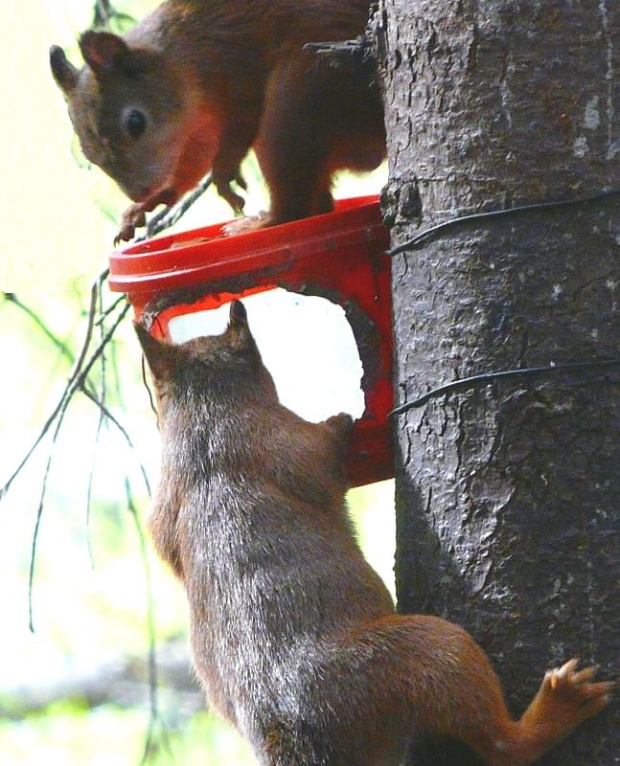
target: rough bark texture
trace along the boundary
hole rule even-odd
[[[439,613],[469,628],[494,660],[514,713],[521,714],[546,668],[574,655],[600,665],[600,676],[616,676],[620,630],[620,376],[615,371],[522,381],[507,381],[444,397],[398,418],[397,535],[397,584],[401,610]],[[390,179],[384,201],[396,246],[427,226],[466,213],[587,194],[620,185],[620,2],[607,0],[384,0],[379,45],[384,51],[384,76]],[[616,202],[559,212],[536,213],[452,231],[421,249],[395,258],[393,273],[397,390],[398,401],[414,398],[439,384],[479,372],[582,360],[620,358],[620,213]],[[617,703],[548,756],[543,763],[570,766],[618,764],[620,756],[620,707]],[[444,762],[437,755],[416,760],[420,764]],[[466,764],[465,755],[446,762]]]

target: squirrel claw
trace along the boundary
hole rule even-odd
[[[120,231],[115,235],[114,244],[116,247],[122,241],[129,241],[135,236],[136,229],[146,225],[145,209],[143,204],[136,204],[129,207],[123,214]]]
[[[146,226],[146,213],[151,211],[160,204],[170,207],[178,200],[178,194],[172,189],[166,188],[145,201],[131,205],[123,214],[120,230],[113,240],[116,247],[120,241],[129,241],[134,237],[137,229]]]
[[[591,666],[577,671],[578,660],[572,658],[561,667],[551,670],[546,674],[542,684],[541,691],[546,698],[547,703],[554,711],[553,719],[563,716],[575,718],[577,722],[595,715],[609,703],[609,695],[614,687],[614,682],[591,682],[597,670]]]
[[[245,199],[231,189],[231,184],[235,183],[243,189],[247,189],[247,184],[239,172],[233,177],[224,179],[214,176],[213,181],[218,193],[231,207],[236,214],[242,213],[245,205]]]
[[[239,214],[243,212],[245,202],[244,198],[237,194],[231,189],[228,183],[225,187],[217,186],[218,193],[222,198],[226,200],[233,210],[235,214]]]

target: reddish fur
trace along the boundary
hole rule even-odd
[[[342,66],[337,68],[302,50],[305,42],[352,39],[364,31],[369,11],[369,0],[168,0],[121,39],[111,35],[85,33],[80,44],[87,66],[79,72],[68,63],[59,48],[52,51],[52,71],[68,102],[71,117],[85,154],[114,178],[136,203],[127,210],[120,238],[129,238],[149,210],[160,203],[165,190],[167,200],[179,198],[210,170],[219,192],[238,210],[244,202],[229,185],[239,179],[239,164],[253,145],[271,195],[271,212],[254,227],[281,223],[332,209],[330,186],[337,169],[369,170],[378,166],[386,154],[381,98],[366,67]],[[138,140],[129,138],[120,128],[123,111],[128,105],[147,109],[152,122],[150,134]],[[148,169],[154,158],[163,165],[157,172]],[[167,128],[174,128],[172,137],[163,135]]]
[[[164,449],[161,478],[150,525],[157,549],[183,581],[189,597],[195,665],[213,707],[226,716],[248,737],[262,763],[271,766],[392,766],[400,762],[415,734],[444,735],[464,741],[492,766],[527,766],[581,723],[605,707],[612,683],[592,682],[593,669],[577,670],[575,660],[547,674],[536,697],[518,723],[509,716],[499,681],[484,652],[466,631],[437,617],[397,615],[383,583],[363,558],[350,530],[344,503],[344,463],[350,419],[343,415],[321,424],[308,423],[279,404],[273,383],[260,358],[239,303],[232,303],[230,328],[220,337],[196,339],[176,348],[155,340],[139,328],[139,336],[156,383]]]

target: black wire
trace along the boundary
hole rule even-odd
[[[448,230],[455,228],[461,225],[489,220],[496,218],[513,216],[534,211],[547,211],[568,207],[592,204],[598,201],[620,196],[620,189],[614,189],[591,195],[572,199],[550,201],[530,204],[504,209],[472,214],[451,219],[424,230],[408,241],[386,252],[389,256],[393,256],[421,247],[428,239],[432,239]]]
[[[569,370],[577,371],[603,367],[620,367],[620,358],[610,360],[595,360],[587,362],[578,362],[545,366],[529,368],[523,368],[479,374],[444,384],[411,401],[402,404],[396,407],[388,413],[388,417],[400,414],[408,410],[421,407],[434,398],[457,391],[474,387],[479,384],[491,382],[500,379],[511,377],[533,377],[552,374]]]

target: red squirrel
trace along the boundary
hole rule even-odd
[[[271,211],[245,228],[258,228],[330,211],[333,205],[330,187],[334,172],[342,167],[362,171],[375,169],[385,157],[385,133],[381,98],[366,67],[334,67],[302,49],[310,41],[343,40],[362,34],[369,16],[369,0],[167,0],[122,37],[103,31],[86,31],[79,41],[85,65],[80,71],[69,62],[60,46],[50,48],[51,70],[68,103],[69,114],[86,157],[113,178],[134,204],[126,211],[118,239],[130,239],[152,209],[161,203],[171,205],[210,171],[218,192],[239,212],[244,201],[230,184],[243,186],[239,165],[252,146],[271,194]]]
[[[343,414],[317,424],[309,423],[280,404],[272,378],[262,362],[241,302],[232,302],[228,329],[221,336],[197,338],[176,346],[155,338],[139,325],[135,326],[154,381],[163,451],[161,474],[149,524],[158,553],[168,562],[185,587],[189,601],[193,660],[211,707],[230,720],[251,743],[261,765],[280,766],[397,766],[416,734],[443,735],[464,742],[492,766],[521,766],[532,763],[583,721],[606,707],[613,683],[593,681],[594,668],[577,669],[576,659],[548,672],[529,707],[518,722],[510,718],[499,681],[484,652],[466,631],[438,617],[397,614],[387,588],[363,557],[352,532],[345,505],[345,459],[352,418]]]

